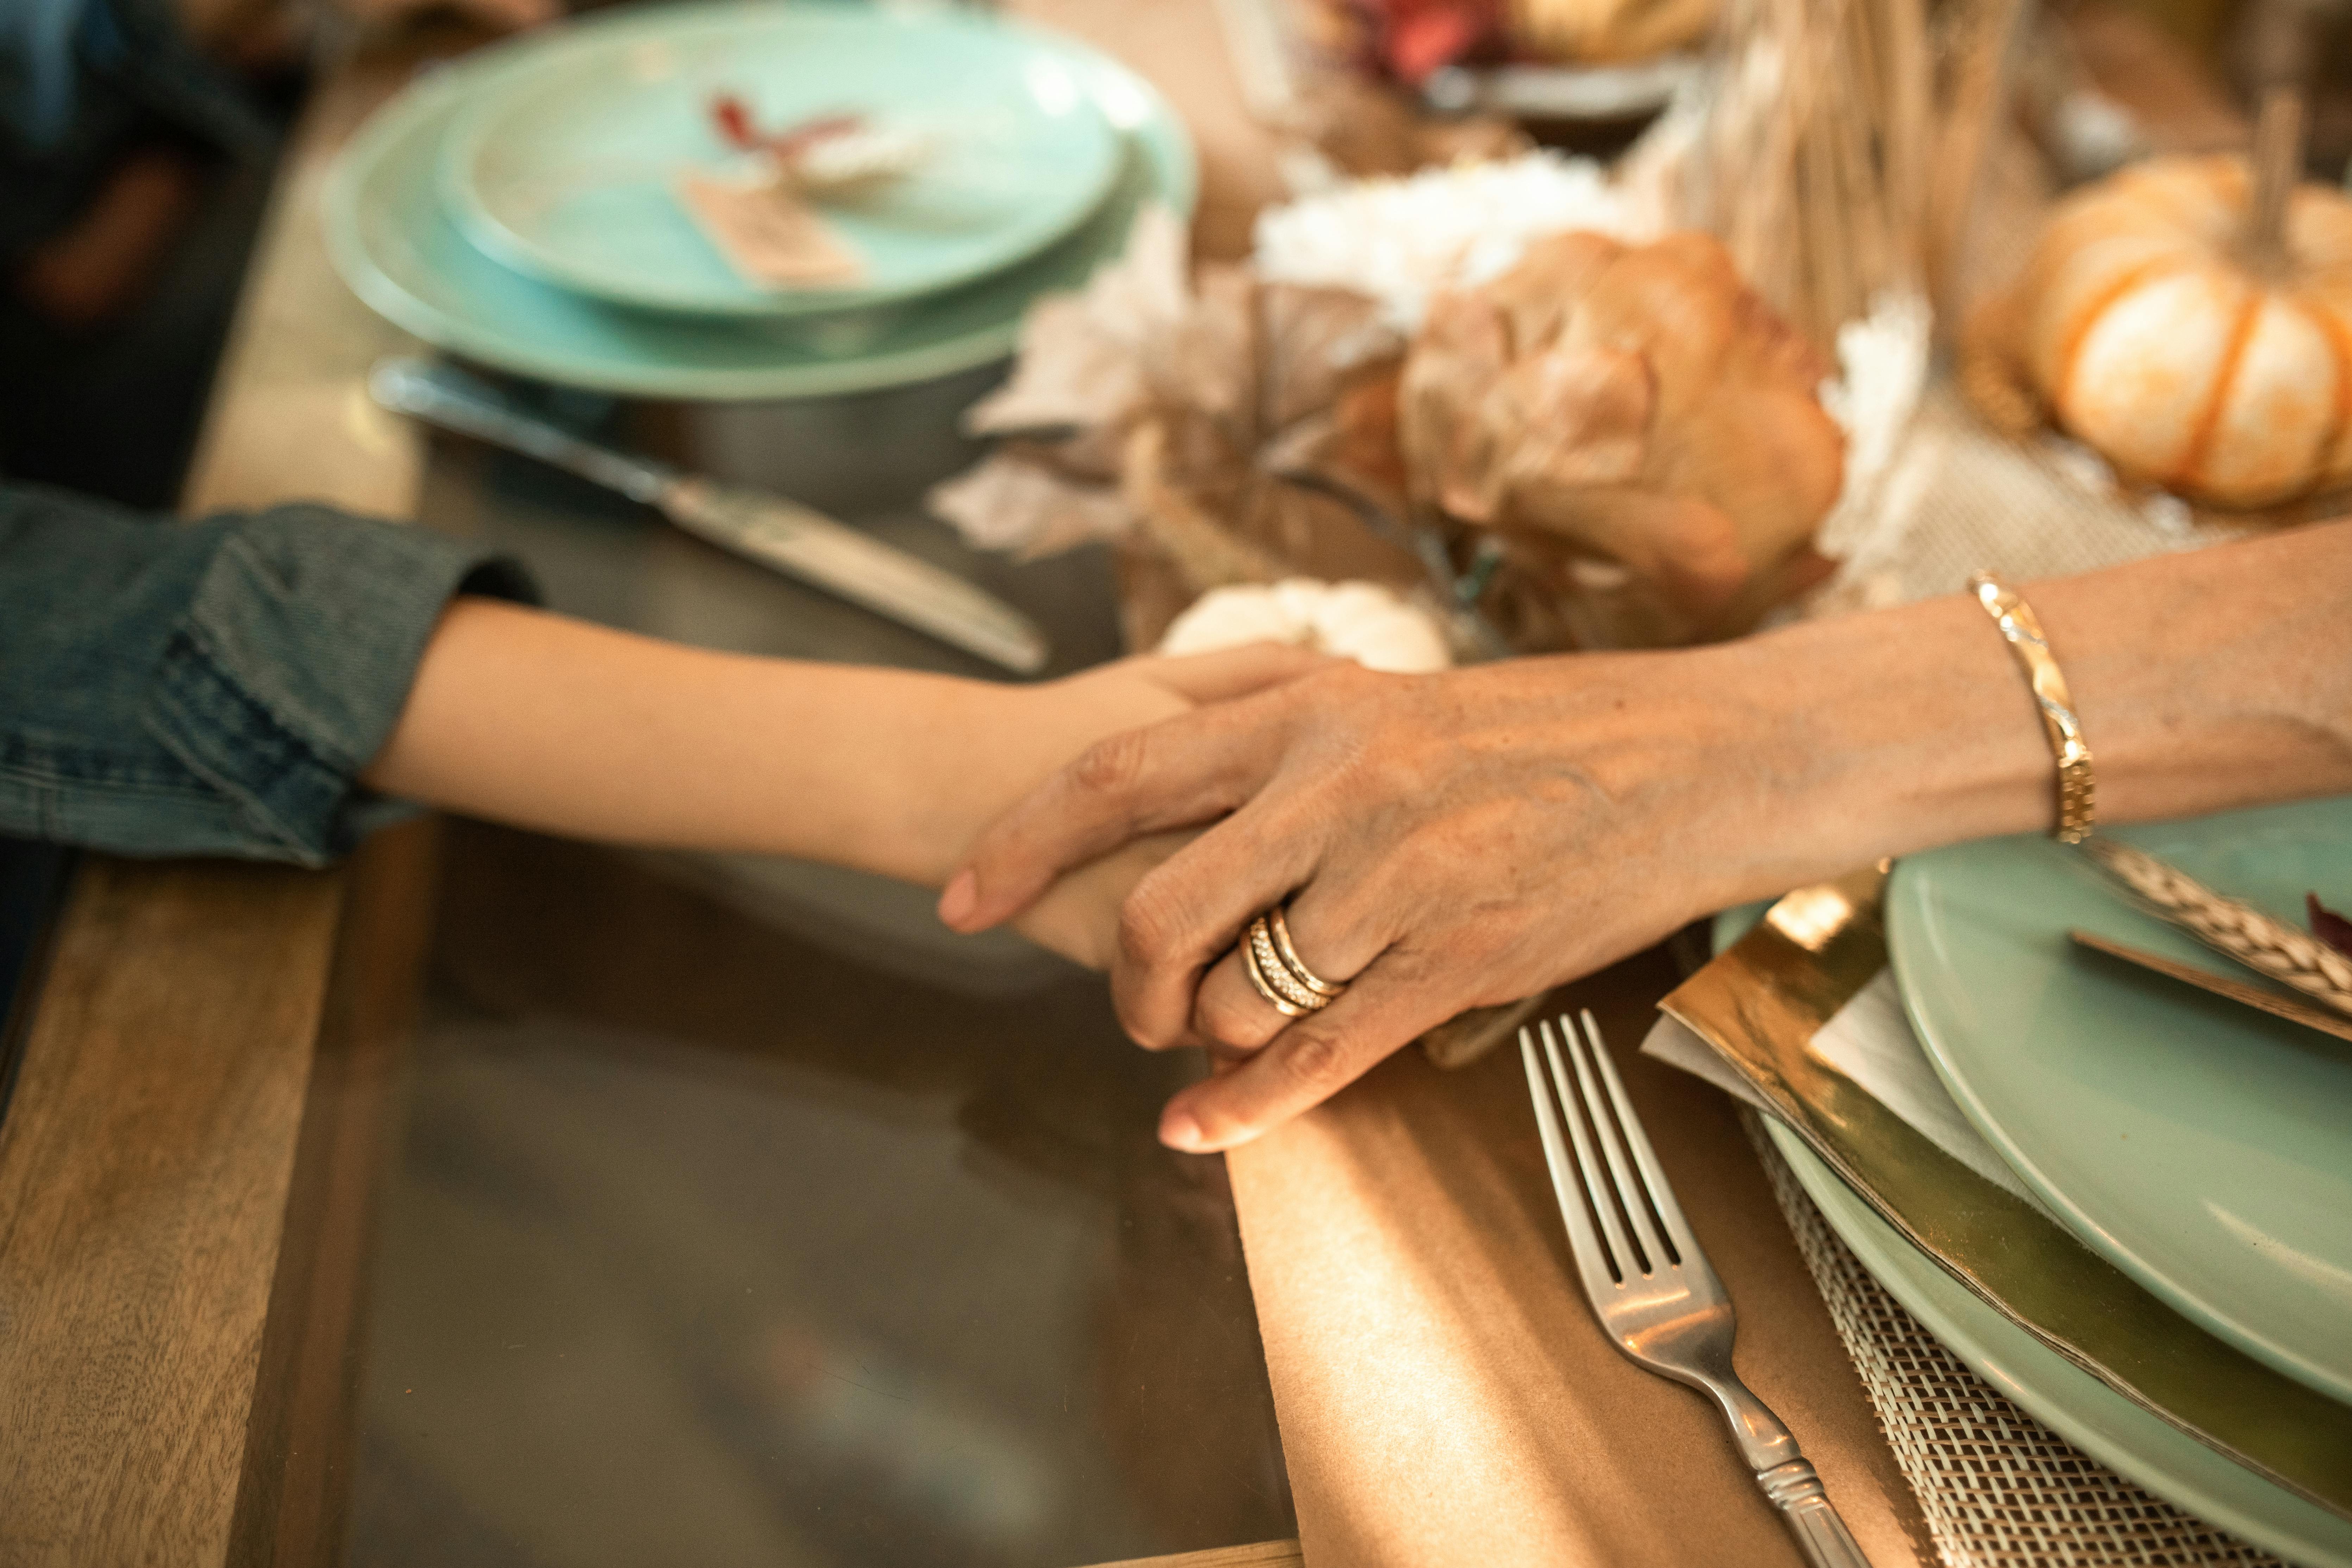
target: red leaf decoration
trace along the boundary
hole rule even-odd
[[[1416,86],[1438,69],[1465,56],[1481,39],[1486,26],[1477,7],[1436,6],[1414,11],[1397,18],[1388,30],[1385,51],[1388,62],[1401,79]]]
[[[2315,936],[2347,957],[2352,957],[2352,920],[2323,905],[2315,893],[2306,893],[2306,904],[2308,922]]]
[[[720,93],[711,100],[710,111],[713,122],[720,137],[728,145],[740,151],[751,151],[760,143],[747,106],[741,99],[732,94]]]
[[[741,98],[732,93],[718,93],[709,100],[709,114],[721,140],[739,152],[764,149],[787,164],[819,141],[864,130],[865,117],[856,113],[835,113],[814,117],[774,132],[762,132],[753,119],[749,107]]]

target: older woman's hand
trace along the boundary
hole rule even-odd
[[[1860,820],[1840,820],[1808,694],[1791,684],[1771,639],[1742,650],[1538,658],[1430,677],[1381,676],[1346,666],[1099,742],[990,830],[942,900],[941,917],[962,930],[982,929],[1022,909],[1058,875],[1145,833],[1215,822],[1139,883],[1125,902],[1112,983],[1123,1022],[1146,1047],[1203,1043],[1259,1051],[1249,1062],[1171,1102],[1161,1136],[1181,1148],[1218,1149],[1242,1142],[1325,1098],[1423,1031],[1472,1006],[1512,1001],[1634,952],[1705,911],[1845,865],[1870,847]],[[1255,990],[1233,948],[1249,921],[1285,900],[1297,953],[1316,973],[1349,988],[1325,1010],[1289,1023]],[[2002,679],[2001,654],[1989,637],[1979,675]]]
[[[1179,1148],[1231,1148],[1318,1102],[1423,1030],[1471,1006],[1510,1001],[1612,961],[1702,914],[1919,847],[2050,825],[2054,775],[2029,689],[1977,605],[1957,596],[1685,652],[1528,659],[1433,677],[1391,677],[1341,667],[1099,742],[988,830],[941,899],[941,918],[965,931],[997,923],[1030,903],[1059,873],[1160,830],[1214,824],[1137,883],[1124,904],[1113,979],[1122,1019],[1141,1044],[1213,1043],[1255,1054],[1170,1102],[1160,1133]],[[2352,788],[2352,631],[2341,611],[2352,575],[2352,521],[2031,587],[2096,752],[2102,821],[2146,820]],[[1290,1023],[1255,992],[1232,949],[1248,921],[1284,900],[1299,957],[1324,979],[1352,983],[1328,1007]]]

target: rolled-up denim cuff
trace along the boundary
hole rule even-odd
[[[481,593],[528,601],[535,595],[519,566],[485,550],[414,527],[353,521],[317,508],[297,507],[258,514],[232,530],[205,567],[185,613],[168,636],[142,722],[154,738],[233,805],[265,852],[313,866],[337,858],[394,808],[356,785],[354,777],[383,748],[402,711],[425,649],[446,604],[458,593]]]

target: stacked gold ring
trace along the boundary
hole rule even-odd
[[[1322,1009],[1348,989],[1344,983],[1330,983],[1315,974],[1300,957],[1291,939],[1283,908],[1276,906],[1255,919],[1246,930],[1240,948],[1245,971],[1257,992],[1285,1017],[1301,1017]]]

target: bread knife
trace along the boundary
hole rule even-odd
[[[543,460],[655,508],[684,531],[1020,674],[1034,675],[1045,667],[1051,650],[1045,635],[1028,617],[963,579],[796,502],[758,489],[718,485],[648,458],[596,445],[516,408],[494,388],[452,366],[415,356],[379,361],[368,378],[371,395],[391,410]]]

